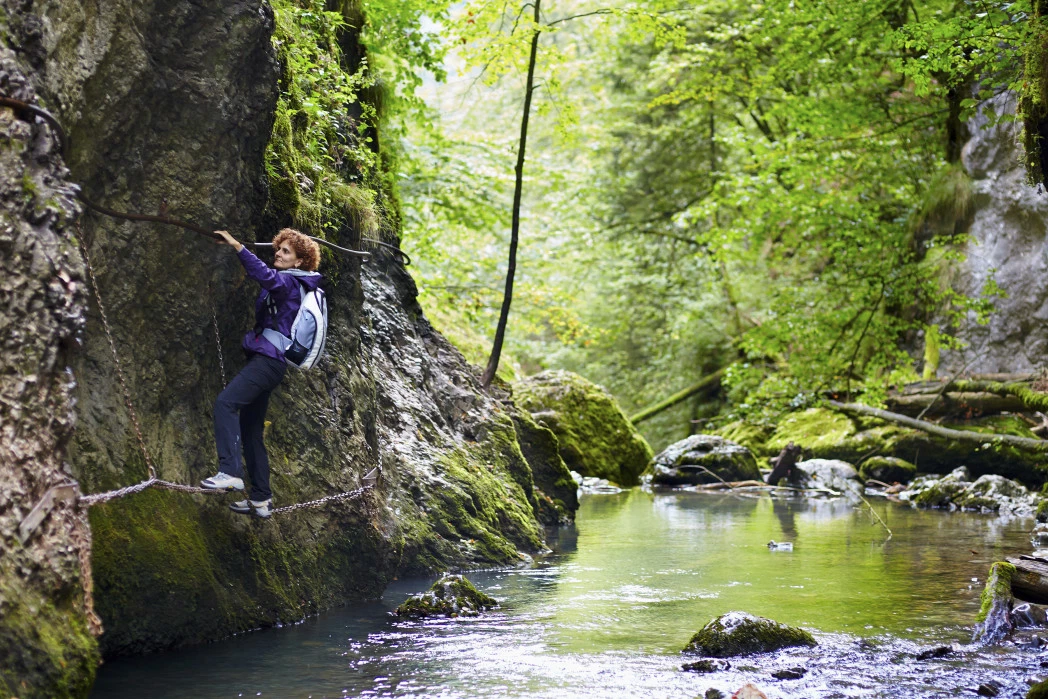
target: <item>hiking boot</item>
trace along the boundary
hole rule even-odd
[[[242,514],[252,514],[252,509],[249,500],[241,500],[230,504],[229,507],[232,511]]]
[[[255,501],[253,500],[249,501],[251,506],[254,510],[254,514],[260,518],[267,519],[272,516],[272,499],[268,499],[264,501]]]
[[[230,491],[237,490],[244,491],[244,483],[242,478],[235,477],[225,473],[219,472],[219,473],[201,481],[201,486],[208,489]]]

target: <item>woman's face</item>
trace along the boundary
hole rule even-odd
[[[298,268],[302,262],[288,242],[285,240],[275,252],[275,256],[274,267],[279,270],[284,270]]]

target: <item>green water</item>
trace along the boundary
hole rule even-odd
[[[288,627],[249,634],[219,643],[158,656],[117,660],[102,667],[93,697],[393,697],[695,697],[714,686],[729,693],[745,682],[755,682],[773,697],[972,696],[978,684],[994,678],[1005,688],[1000,696],[1021,696],[1027,677],[1040,673],[1048,658],[1035,646],[988,649],[966,645],[989,564],[1006,556],[1030,552],[1030,520],[916,510],[882,501],[872,504],[893,535],[868,512],[840,501],[816,502],[680,492],[655,495],[638,489],[620,494],[584,496],[576,527],[559,531],[550,541],[555,553],[531,568],[469,574],[478,586],[501,601],[502,609],[479,619],[403,622],[388,613],[408,595],[425,589],[432,579],[398,580],[378,602],[349,606]],[[739,609],[812,630],[821,645],[732,661],[731,671],[704,675],[681,671],[681,649],[693,633],[715,616]],[[942,660],[917,661],[919,650],[952,643],[955,651]],[[809,669],[803,680],[778,681],[770,673],[794,665]],[[793,542],[793,552],[771,552],[766,545],[771,540]]]

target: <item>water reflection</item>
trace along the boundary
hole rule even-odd
[[[533,569],[470,575],[483,590],[504,602],[500,612],[472,621],[400,622],[387,615],[406,595],[424,589],[432,580],[399,580],[378,602],[334,611],[292,627],[255,633],[203,647],[159,656],[116,661],[103,666],[93,697],[414,696],[670,697],[699,695],[712,685],[727,691],[753,680],[776,696],[803,697],[957,694],[990,672],[1017,691],[1025,674],[1039,669],[1036,653],[1011,649],[990,652],[967,650],[935,663],[918,663],[913,656],[923,646],[966,641],[989,562],[1029,550],[1029,522],[966,514],[916,511],[882,502],[873,504],[894,537],[867,511],[841,503],[686,493],[653,494],[635,490],[619,494],[584,497],[577,527],[559,530],[550,542],[556,554]],[[730,672],[708,676],[680,672],[680,650],[693,632],[715,615],[737,608],[814,630],[821,647],[741,660]],[[810,667],[806,679],[785,683],[769,679],[772,670],[798,664]],[[773,553],[765,546],[770,539],[794,541],[793,553]]]

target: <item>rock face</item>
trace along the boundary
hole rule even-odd
[[[962,369],[971,372],[1028,372],[1041,368],[1048,345],[1048,251],[1048,195],[1027,184],[1019,139],[1020,123],[1006,123],[984,130],[985,118],[979,114],[969,122],[970,139],[962,150],[962,163],[971,180],[974,214],[968,233],[971,239],[966,251],[967,258],[956,271],[954,287],[965,293],[976,296],[992,277],[1008,296],[995,299],[996,312],[985,327],[969,322],[960,335],[968,345],[964,350],[943,351],[940,374],[947,375]],[[998,113],[1015,113],[1014,95],[1003,94],[990,102]]]
[[[517,383],[514,387],[514,399],[521,408],[529,412],[536,421],[556,434],[562,459],[569,469],[585,476],[605,478],[621,486],[635,485],[654,454],[650,447],[607,391],[575,374],[565,371],[546,371]]]
[[[655,457],[651,467],[653,485],[668,486],[691,485],[725,481],[760,480],[761,476],[754,456],[747,448],[716,435],[693,435],[671,445]]]
[[[395,614],[400,617],[418,619],[437,616],[454,617],[477,617],[484,611],[498,607],[497,600],[481,592],[467,579],[460,575],[444,575],[434,583],[427,592],[413,596],[397,607]]]
[[[358,259],[325,254],[322,265],[331,314],[326,358],[314,371],[290,373],[270,402],[266,430],[276,507],[352,490],[372,467],[383,472],[376,489],[365,497],[256,521],[229,513],[226,498],[149,490],[91,508],[95,600],[106,629],[100,643],[106,656],[160,650],[295,619],[346,600],[377,596],[391,577],[441,569],[513,564],[544,547],[536,512],[560,498],[565,518],[574,512],[550,440],[534,439],[524,456],[512,413],[480,388],[472,366],[429,325],[416,301],[415,283],[395,256],[380,252],[363,268]],[[42,103],[54,109],[69,134],[71,175],[101,204],[151,213],[165,207],[170,215],[210,227],[226,227],[242,240],[267,240],[291,219],[279,210],[267,210],[263,154],[272,127],[279,72],[271,44],[273,15],[264,0],[147,1],[125,6],[76,2],[11,3],[0,20],[0,34],[19,54]],[[147,450],[163,479],[190,484],[216,471],[210,407],[223,382],[242,365],[239,338],[250,325],[257,286],[245,278],[230,250],[183,230],[89,215],[81,223]],[[33,326],[4,357],[25,356],[5,390],[25,416],[2,425],[35,436],[24,458],[34,458],[34,472],[11,474],[18,484],[0,495],[0,516],[8,530],[56,479],[70,431],[71,380],[63,371],[84,298],[60,183],[44,182],[61,174],[45,130],[7,119],[0,126],[16,136],[3,195],[23,220],[3,258],[27,278],[22,316],[3,316],[17,328]],[[86,492],[104,491],[142,481],[148,469],[122,398],[115,363],[94,302],[87,316],[84,347],[72,361],[78,424],[70,448],[72,471]],[[49,590],[41,604],[20,586],[19,573],[3,569],[0,594],[23,595],[48,646],[32,657],[50,672],[88,682],[95,652],[85,626],[75,546],[59,555],[26,554],[52,573],[34,572],[34,590]],[[60,509],[36,540],[49,547],[86,532]],[[0,625],[14,642],[32,649],[33,634],[4,613]],[[325,235],[344,247],[359,248],[359,232],[348,224]],[[2,566],[22,559],[4,554]]]
[[[748,614],[744,612],[730,612],[712,620],[692,637],[683,652],[700,654],[707,657],[721,658],[769,652],[788,647],[818,645],[811,634],[801,629],[787,626],[769,619]]]
[[[87,695],[99,657],[89,618],[93,615],[86,595],[81,556],[89,552],[90,533],[78,507],[63,497],[48,508],[46,495],[71,480],[66,449],[75,423],[72,398],[74,380],[67,370],[70,355],[82,326],[85,301],[82,267],[76,249],[74,221],[77,212],[56,141],[44,125],[19,118],[9,108],[0,109],[0,247],[0,466],[0,697],[71,697]],[[15,53],[8,46],[21,44],[21,36],[0,33],[0,94],[35,103],[36,98],[29,57]],[[39,502],[43,519],[26,519]],[[10,16],[13,3],[0,3],[0,10]]]

